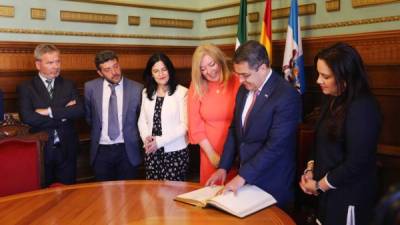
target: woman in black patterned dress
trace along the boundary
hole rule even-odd
[[[149,58],[143,75],[145,82],[145,88],[142,94],[142,101],[141,110],[138,123],[140,134],[144,144],[145,154],[145,165],[146,179],[159,180],[173,180],[180,181],[184,180],[187,172],[189,160],[187,134],[187,89],[177,83],[175,76],[175,70],[171,61],[164,53],[155,53]]]

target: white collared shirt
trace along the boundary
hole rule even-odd
[[[103,85],[102,108],[102,127],[100,139],[99,143],[102,144],[107,145],[111,144],[122,143],[124,142],[122,130],[123,130],[122,116],[123,106],[123,78],[122,78],[118,85],[115,88],[117,98],[118,118],[119,126],[120,130],[120,134],[115,140],[111,140],[108,135],[108,116],[109,102],[111,94],[111,90],[109,86],[110,83],[105,79],[104,78]]]
[[[252,102],[253,96],[256,92],[257,91],[249,91],[247,96],[246,100],[242,114],[242,118],[241,116],[242,121],[242,125],[244,125],[245,119]],[[266,78],[262,84],[258,89],[259,94],[260,93],[264,86],[266,84],[272,73],[272,69],[270,69],[270,71],[266,77]]]
[[[49,79],[45,77],[39,72],[39,76],[44,84],[47,90],[48,82],[47,84],[46,80],[51,80],[51,87],[54,88],[54,82],[55,78],[53,79]]]

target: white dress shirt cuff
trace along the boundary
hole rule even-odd
[[[324,180],[330,189],[336,189],[336,187],[330,184],[327,178],[328,174],[324,177]]]
[[[51,107],[48,107],[48,114],[50,118],[53,118],[53,116],[52,112]]]

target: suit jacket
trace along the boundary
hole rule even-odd
[[[331,114],[329,110],[330,101],[323,107],[321,117],[316,127],[315,146],[315,151],[312,159],[315,159],[314,170],[314,179],[319,180],[326,175],[329,183],[336,188],[320,194],[319,201],[318,219],[325,225],[338,224],[346,224],[348,209],[351,205],[355,207],[355,220],[356,224],[369,224],[372,215],[377,194],[377,179],[376,156],[377,147],[381,128],[381,115],[376,100],[371,96],[358,96],[349,104],[346,113],[341,135],[335,140],[329,137],[328,130],[326,127],[327,121],[331,118]]]
[[[295,171],[295,150],[297,129],[301,114],[301,99],[299,93],[286,81],[273,71],[271,76],[262,89],[248,117],[246,124],[246,129],[242,129],[242,120],[241,118],[247,95],[249,91],[242,85],[239,89],[236,99],[234,118],[230,127],[227,139],[225,143],[224,148],[219,167],[228,170],[231,168],[237,153],[239,156],[240,162],[239,175],[243,177],[247,183],[255,185],[263,189],[273,195],[278,200],[278,205],[284,206],[294,199],[293,186]]]
[[[122,129],[125,147],[130,163],[134,166],[138,166],[142,161],[141,151],[139,145],[139,134],[137,124],[141,101],[141,93],[143,86],[136,82],[128,79],[124,77],[123,86],[123,105],[122,120],[123,127]],[[86,122],[91,126],[91,164],[93,164],[98,150],[102,127],[102,110],[103,86],[104,78],[98,78],[87,82],[86,81],[84,90],[85,95]]]
[[[170,152],[184,149],[188,146],[187,133],[188,126],[187,115],[187,88],[180,85],[178,85],[175,91],[172,95],[167,94],[165,95],[161,111],[161,121],[162,135],[155,138],[158,148],[164,147],[164,152]],[[152,135],[154,111],[156,100],[156,95],[153,96],[153,100],[149,100],[147,97],[146,89],[143,89],[141,109],[138,125],[142,140],[144,143],[145,138]]]
[[[79,146],[79,139],[76,131],[74,127],[74,120],[78,119],[84,116],[84,109],[83,104],[79,97],[78,91],[72,81],[66,80],[59,76],[54,80],[54,91],[53,98],[50,98],[50,96],[45,85],[38,75],[31,80],[23,83],[16,88],[19,96],[19,110],[20,116],[23,122],[31,126],[31,132],[47,131],[49,135],[48,143],[54,143],[54,130],[56,130],[63,150],[66,154],[75,154]],[[40,108],[47,108],[50,107],[52,112],[53,118],[47,116],[43,116],[35,112],[35,109]],[[66,108],[67,103],[72,100],[76,100],[76,104]]]

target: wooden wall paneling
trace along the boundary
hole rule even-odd
[[[191,57],[194,51],[195,47],[182,47],[140,46],[117,45],[69,44],[56,44],[61,52],[62,69],[61,75],[76,82],[78,89],[82,91],[84,82],[92,79],[98,76],[95,71],[94,58],[96,53],[102,50],[108,49],[113,50],[118,54],[123,72],[127,73],[128,77],[138,81],[142,80],[142,73],[149,56],[153,53],[159,51],[163,52],[170,56],[178,72],[179,78],[184,84],[188,85],[190,78]],[[6,112],[12,112],[17,110],[16,105],[16,86],[22,82],[30,79],[37,73],[34,65],[33,50],[38,43],[22,42],[0,42],[0,58],[1,62],[0,69],[0,87],[5,93],[5,108]]]
[[[35,65],[33,59],[33,54],[29,53],[12,53],[4,52],[6,53],[1,52],[1,62],[0,71],[22,71],[31,70],[35,68]]]
[[[317,106],[320,101],[320,94],[319,87],[315,84],[316,76],[313,66],[313,59],[319,50],[340,41],[348,43],[356,48],[360,53],[363,59],[371,83],[371,87],[380,104],[384,120],[380,139],[381,143],[400,146],[400,121],[397,115],[400,113],[400,105],[397,103],[400,102],[400,78],[398,72],[400,69],[400,30],[396,31],[378,32],[345,36],[344,35],[338,36],[314,38],[303,39],[303,48],[305,60],[306,81],[307,87],[306,92],[303,96],[303,105],[306,115],[312,109]],[[280,68],[283,56],[285,40],[273,42],[274,50],[273,66]]]
[[[400,71],[400,65],[375,65],[369,66],[369,64],[366,68],[368,72],[370,82],[372,89],[380,104],[381,109],[383,117],[383,127],[381,136],[380,143],[384,144],[400,146],[400,117],[397,115],[400,115],[400,108],[398,103],[400,102],[400,79],[398,71]]]
[[[362,56],[369,76],[372,89],[380,104],[384,120],[380,144],[400,146],[400,121],[398,116],[400,112],[400,80],[398,72],[400,68],[400,30],[394,31],[378,32],[354,35],[347,35],[303,39],[303,47],[304,53],[307,89],[303,97],[304,115],[308,114],[322,101],[319,87],[315,84],[316,76],[313,66],[313,60],[315,55],[320,49],[328,46],[338,41],[346,42],[356,47]],[[81,94],[83,94],[83,83],[97,77],[94,64],[94,57],[97,52],[107,49],[116,51],[119,55],[122,69],[126,76],[137,81],[142,82],[142,73],[148,58],[153,53],[159,51],[166,53],[172,60],[177,70],[177,79],[186,86],[190,84],[191,61],[195,46],[143,46],[88,44],[56,44],[62,54],[62,76],[75,81]],[[16,86],[22,82],[30,79],[37,74],[33,59],[33,50],[38,43],[22,42],[0,42],[0,87],[5,93],[5,112],[17,112]],[[285,44],[284,40],[273,41],[273,62],[272,66],[276,71],[280,71]],[[221,45],[220,47],[230,59],[234,52],[234,45]],[[88,132],[88,128],[82,127],[81,131]]]
[[[368,65],[367,64],[366,69],[368,72],[370,84],[376,89],[399,89],[400,87],[399,70],[400,65],[400,61],[399,60],[398,65]],[[397,90],[397,94],[398,92],[400,90]]]
[[[385,144],[400,146],[400,131],[399,133],[400,117],[399,119],[400,111],[399,107],[400,97],[398,96],[386,96],[378,95],[377,100],[379,101],[382,113],[383,119],[383,123],[380,140],[380,143]]]

